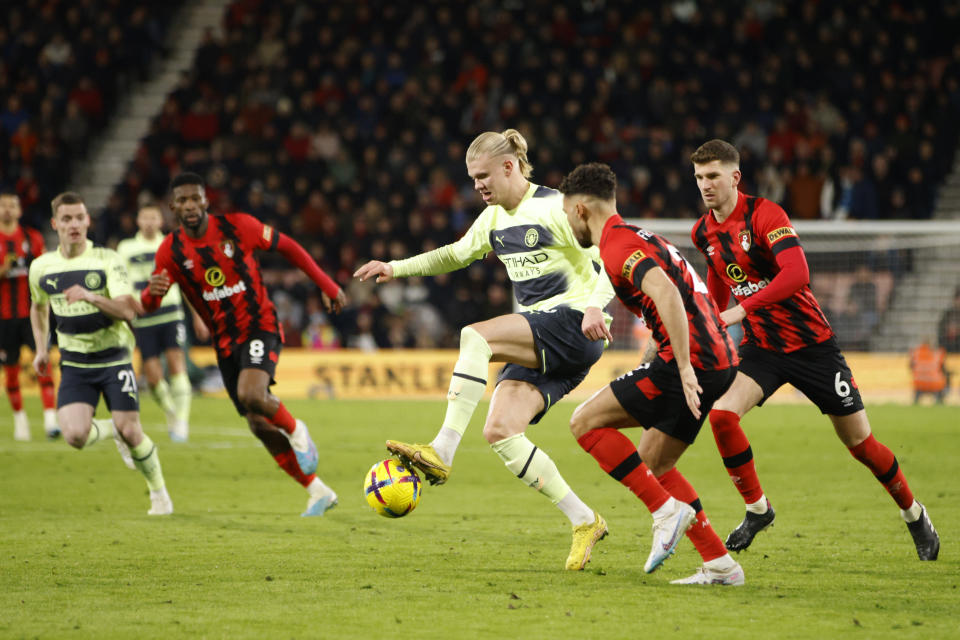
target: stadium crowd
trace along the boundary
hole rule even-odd
[[[181,2],[128,3],[123,0],[80,0],[74,1],[26,0],[3,4],[4,19],[0,25],[0,148],[7,150],[0,158],[0,185],[17,190],[24,210],[23,222],[45,230],[49,228],[49,204],[53,197],[67,187],[73,163],[83,159],[91,139],[104,127],[120,97],[135,80],[146,78],[152,61],[163,53],[168,23]]]
[[[465,144],[481,131],[518,127],[530,141],[535,182],[555,186],[568,169],[588,159],[610,163],[620,180],[619,204],[624,217],[696,217],[702,209],[687,159],[696,146],[712,136],[732,140],[741,150],[745,190],[779,202],[796,219],[930,218],[938,187],[952,164],[960,122],[960,4],[950,1],[935,7],[869,1],[853,4],[751,1],[742,6],[708,0],[644,3],[618,1],[563,3],[492,0],[456,8],[438,0],[378,4],[366,2],[314,4],[292,1],[238,0],[229,6],[221,36],[209,31],[192,67],[162,106],[137,154],[97,223],[97,239],[110,245],[133,233],[136,210],[144,201],[163,198],[172,175],[186,169],[205,175],[213,212],[246,211],[296,237],[350,293],[352,306],[331,325],[306,280],[266,259],[265,274],[284,321],[288,343],[316,347],[451,346],[461,325],[511,309],[511,295],[503,268],[491,258],[455,274],[370,288],[353,283],[350,276],[361,259],[403,257],[459,238],[482,207],[463,168]],[[128,25],[136,14],[147,35],[137,37],[139,65],[158,49],[166,9],[124,10],[82,26],[89,12],[55,4],[57,29],[34,29],[34,50],[65,46],[56,31],[84,34],[105,24],[109,42],[130,43]],[[27,121],[44,141],[54,137],[42,113],[83,104],[63,97],[80,88],[81,80],[48,106],[36,90],[23,115],[12,90],[0,122],[10,137]],[[1,82],[14,89],[11,51],[19,29],[9,23],[0,29],[7,71]],[[106,109],[113,97],[99,75],[71,72],[54,77],[93,78]],[[14,165],[24,173],[23,144],[12,143],[3,178]],[[631,322],[613,323],[620,345],[630,344]],[[117,9],[123,3],[87,0],[80,7]],[[99,71],[114,49],[101,47],[93,58]],[[83,111],[88,129],[102,122]]]

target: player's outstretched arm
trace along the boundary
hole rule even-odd
[[[304,272],[322,291],[324,304],[328,311],[338,313],[346,303],[346,298],[345,294],[336,282],[326,274],[300,244],[285,234],[279,233],[277,243],[277,249],[285,258]]]
[[[383,283],[388,282],[393,279],[394,273],[393,267],[388,263],[375,260],[371,260],[361,267],[354,273],[354,277],[359,278],[362,282],[372,277],[376,276],[375,283]]]
[[[646,271],[641,282],[641,289],[654,303],[669,338],[674,357],[677,362],[685,398],[691,412],[696,418],[700,417],[700,404],[699,395],[702,391],[690,360],[689,337],[689,322],[679,291],[673,282],[659,266]]]

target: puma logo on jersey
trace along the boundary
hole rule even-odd
[[[59,278],[55,278],[46,278],[46,282],[51,288],[56,289],[57,287],[57,283]]]
[[[503,238],[502,236],[495,236],[496,241],[500,243],[501,247],[505,247],[504,243]]]

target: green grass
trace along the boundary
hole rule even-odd
[[[745,421],[765,489],[778,511],[777,523],[740,556],[748,584],[740,588],[674,586],[668,580],[691,574],[700,561],[688,540],[655,575],[641,571],[649,548],[650,518],[640,502],[610,478],[577,445],[565,427],[574,404],[562,404],[528,435],[551,454],[573,488],[608,520],[612,535],[598,545],[586,572],[562,571],[570,540],[567,521],[549,502],[511,476],[482,439],[479,416],[466,434],[449,485],[427,488],[416,513],[394,521],[374,515],[360,495],[363,472],[384,455],[385,437],[428,441],[442,416],[441,402],[288,402],[293,414],[306,417],[321,453],[322,477],[340,493],[340,505],[323,518],[300,518],[306,493],[285,476],[246,430],[226,399],[197,399],[191,443],[177,446],[168,442],[155,405],[144,400],[144,422],[157,443],[176,513],[170,518],[147,518],[148,499],[142,478],[122,465],[110,441],[79,453],[61,442],[14,443],[9,413],[0,420],[0,638],[185,637],[351,638],[387,634],[426,638],[883,638],[958,638],[960,568],[953,543],[960,535],[957,472],[960,462],[955,408],[876,406],[869,411],[877,436],[895,451],[917,496],[926,503],[944,542],[939,562],[919,563],[907,531],[888,495],[839,443],[826,419],[811,406],[771,406],[753,412]],[[744,506],[725,473],[707,429],[679,466],[698,490],[717,531],[724,537],[741,519]],[[39,407],[35,400],[27,405],[39,435]]]

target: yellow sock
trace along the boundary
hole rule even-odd
[[[131,447],[131,453],[135,466],[144,475],[150,491],[158,491],[164,488],[165,484],[159,459],[156,446],[148,436],[144,433],[141,443],[135,447]]]

